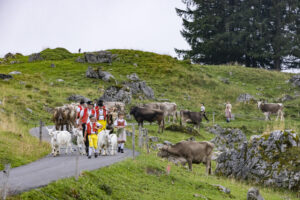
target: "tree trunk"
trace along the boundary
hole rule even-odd
[[[278,58],[275,58],[274,61],[274,69],[278,71],[282,70],[281,69],[281,60],[278,56]]]

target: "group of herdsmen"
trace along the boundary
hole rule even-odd
[[[112,130],[115,128],[117,129],[118,143],[118,152],[124,153],[124,145],[126,141],[126,132],[125,127],[127,126],[127,122],[124,118],[124,112],[119,112],[115,121],[110,124],[107,124],[108,111],[104,105],[104,101],[100,100],[96,103],[89,101],[86,103],[83,101],[81,101],[79,106],[78,106],[76,111],[77,113],[77,121],[76,121],[78,128],[82,130],[83,135],[86,148],[86,153],[90,159],[93,151],[94,151],[96,157],[98,157],[97,147],[98,143],[98,134],[101,134],[102,131],[107,129]]]

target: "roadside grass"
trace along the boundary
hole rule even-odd
[[[99,98],[107,87],[117,83],[111,82],[107,83],[101,80],[85,78],[85,72],[89,65],[95,68],[100,67],[114,75],[118,85],[127,80],[126,75],[135,73],[153,89],[158,99],[167,99],[178,104],[178,109],[188,109],[199,112],[201,103],[205,103],[207,114],[210,120],[209,124],[205,122],[199,133],[204,137],[196,137],[197,140],[212,140],[214,136],[206,131],[206,127],[213,125],[212,120],[213,113],[215,113],[215,123],[225,127],[242,129],[248,138],[252,136],[276,129],[293,129],[299,133],[299,110],[300,98],[285,102],[285,122],[265,122],[263,114],[258,110],[255,102],[243,103],[235,102],[239,94],[248,93],[252,95],[257,99],[264,99],[270,102],[280,102],[279,98],[287,94],[293,96],[300,93],[299,89],[291,86],[287,81],[292,75],[273,71],[235,66],[207,66],[193,65],[185,61],[180,61],[170,56],[141,51],[112,49],[111,52],[118,55],[112,64],[91,64],[75,62],[75,58],[84,54],[72,54],[60,49],[57,51],[44,50],[45,60],[28,63],[28,56],[19,56],[15,59],[10,59],[5,63],[0,65],[0,73],[8,73],[12,71],[21,71],[22,75],[13,75],[14,79],[7,81],[0,80],[0,99],[2,103],[0,107],[1,118],[0,133],[0,171],[6,162],[11,162],[13,167],[28,163],[40,158],[50,152],[49,144],[40,145],[37,139],[29,135],[28,131],[41,120],[51,125],[51,108],[69,103],[66,98],[73,94],[79,94],[92,99]],[[39,192],[35,190],[14,198],[27,198],[34,197],[42,199],[49,199],[43,193],[51,195],[58,195],[62,199],[81,199],[75,195],[82,195],[82,199],[102,199],[96,197],[104,195],[103,199],[127,199],[124,197],[131,197],[128,199],[145,199],[162,197],[168,199],[175,196],[179,199],[193,199],[193,193],[203,194],[211,199],[232,198],[218,192],[205,183],[223,184],[231,189],[233,196],[237,199],[244,199],[248,188],[247,184],[225,178],[204,175],[204,167],[196,165],[194,172],[190,173],[180,167],[173,167],[170,177],[163,173],[161,176],[147,175],[144,168],[149,165],[164,171],[167,162],[156,158],[154,152],[149,155],[142,154],[133,162],[129,160],[94,172],[85,172],[79,182],[69,179],[62,180],[50,185]],[[157,134],[157,125],[146,126],[150,135],[159,136],[161,141],[167,140],[174,143],[193,136],[177,132],[167,131],[162,134]],[[279,191],[268,188],[262,188],[262,192],[266,199],[277,199],[281,196],[294,198],[293,193],[288,191]],[[224,112],[226,100],[232,103],[235,120],[229,123],[225,123]],[[106,188],[101,183],[108,184],[113,190],[112,196],[107,195],[100,187]],[[137,103],[153,101],[135,98],[127,108]],[[17,60],[21,63],[7,64],[13,60]],[[167,192],[162,192],[161,188],[166,188]],[[174,175],[175,184],[171,184]],[[53,63],[55,68],[49,67]],[[57,79],[64,79],[59,83]],[[228,80],[228,83],[224,83],[224,79]],[[132,145],[129,140],[127,146]],[[96,176],[96,180],[90,178]],[[2,120],[6,121],[4,126]]]

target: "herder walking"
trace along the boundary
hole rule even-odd
[[[227,123],[229,123],[231,119],[232,106],[229,101],[226,103],[225,114],[225,115]]]

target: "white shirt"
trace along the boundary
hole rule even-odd
[[[205,111],[205,107],[203,106],[201,106],[201,112],[204,112]]]

